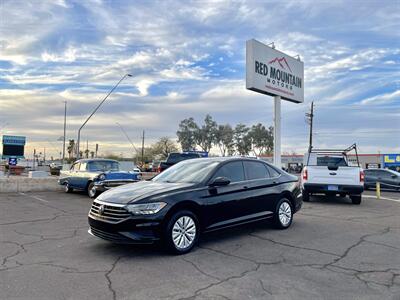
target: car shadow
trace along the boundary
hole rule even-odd
[[[310,202],[308,203],[322,203],[330,205],[353,205],[349,196],[345,197],[341,197],[332,195],[312,195],[310,198]]]
[[[99,256],[107,257],[111,256],[116,258],[120,257],[131,258],[139,257],[142,259],[148,259],[160,257],[177,256],[166,251],[160,242],[153,244],[117,244],[101,240],[99,240],[89,246],[91,252]],[[189,253],[194,253],[204,247],[207,248],[208,245],[216,243],[224,243],[234,241],[240,241],[243,237],[255,232],[266,230],[275,230],[270,219],[257,222],[238,226],[202,234],[198,243],[198,245]]]

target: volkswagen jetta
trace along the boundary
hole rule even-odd
[[[144,181],[115,188],[100,195],[93,203],[88,216],[90,228],[88,233],[106,240],[119,243],[152,243],[160,240],[172,251],[179,254],[189,252],[195,245],[202,233],[251,222],[272,218],[276,228],[285,229],[291,225],[294,213],[301,209],[302,201],[298,178],[259,160],[248,158],[200,158],[181,162],[173,166],[149,181]]]

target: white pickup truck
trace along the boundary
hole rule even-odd
[[[353,204],[361,204],[362,194],[364,188],[364,172],[359,166],[356,146],[355,144],[344,150],[313,150],[305,155],[305,160],[306,162],[301,174],[301,183],[303,199],[306,202],[310,200],[310,195],[314,193],[323,193],[327,195],[339,195],[342,197],[349,195]],[[350,166],[346,153],[354,149],[356,150],[357,166]]]

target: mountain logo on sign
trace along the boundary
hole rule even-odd
[[[292,74],[292,71],[288,63],[285,58],[285,57],[280,58],[276,57],[276,58],[272,60],[267,64],[274,64],[278,63],[283,70],[288,69]],[[286,68],[285,66],[286,64]]]

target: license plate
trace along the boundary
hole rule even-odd
[[[338,190],[338,186],[334,185],[328,185],[328,190],[331,191],[337,191]]]

